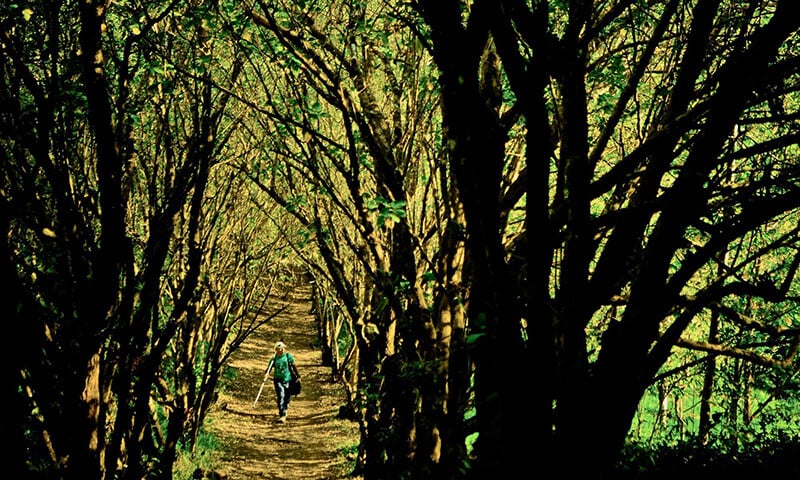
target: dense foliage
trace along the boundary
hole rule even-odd
[[[228,356],[276,309],[267,302],[274,286],[312,281],[325,357],[348,391],[348,405],[362,432],[357,470],[366,479],[485,478],[522,471],[576,475],[633,471],[661,452],[694,452],[680,458],[736,457],[797,441],[799,315],[800,215],[800,21],[792,1],[662,0],[561,1],[479,0],[359,1],[256,0],[243,2],[15,0],[0,6],[0,122],[2,277],[8,293],[6,318],[22,332],[10,351],[14,472],[40,471],[55,478],[170,478],[179,451],[192,451]]]

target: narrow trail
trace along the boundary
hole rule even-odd
[[[221,394],[216,406],[209,415],[209,428],[220,436],[225,446],[225,452],[216,470],[228,480],[270,479],[275,480],[357,480],[361,477],[348,476],[353,466],[350,458],[359,440],[357,423],[336,418],[339,406],[344,402],[344,388],[332,381],[329,368],[322,366],[314,318],[310,311],[311,287],[300,285],[290,293],[288,308],[258,329],[231,358],[230,366],[238,371],[238,379],[228,391]],[[287,351],[293,355],[302,378],[302,393],[291,400],[286,424],[277,423],[277,411],[274,388],[271,381],[266,382],[258,403],[253,405],[275,342],[282,339],[287,345]]]

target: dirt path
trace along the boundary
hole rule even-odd
[[[216,471],[230,480],[270,479],[275,480],[314,480],[359,479],[348,476],[352,466],[350,459],[358,441],[358,429],[355,423],[335,418],[339,407],[344,402],[344,393],[341,387],[332,381],[329,368],[321,366],[321,355],[316,338],[316,328],[313,316],[310,312],[310,288],[302,286],[293,291],[289,307],[258,330],[233,356],[231,366],[238,370],[238,380],[231,390],[222,394],[210,417],[210,428],[221,436],[227,449]],[[287,349],[295,358],[302,380],[302,393],[291,400],[286,424],[277,423],[277,409],[272,381],[267,382],[257,404],[253,405],[275,342],[282,339],[287,345]]]

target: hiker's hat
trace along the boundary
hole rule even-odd
[[[281,348],[285,348],[286,346],[285,342],[279,341],[275,344],[275,347],[276,349]]]

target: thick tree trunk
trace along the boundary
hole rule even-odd
[[[74,480],[91,478],[104,479],[104,464],[105,430],[99,426],[100,409],[104,407],[100,393],[100,353],[93,353],[85,364],[84,376],[67,379],[67,383],[72,383],[71,387],[67,388],[67,402],[72,404],[73,411],[67,410],[66,414],[70,417],[68,423],[72,425],[74,438],[70,445],[64,445],[64,458],[68,459],[64,473],[64,478],[68,480]],[[70,396],[70,390],[75,393]]]

